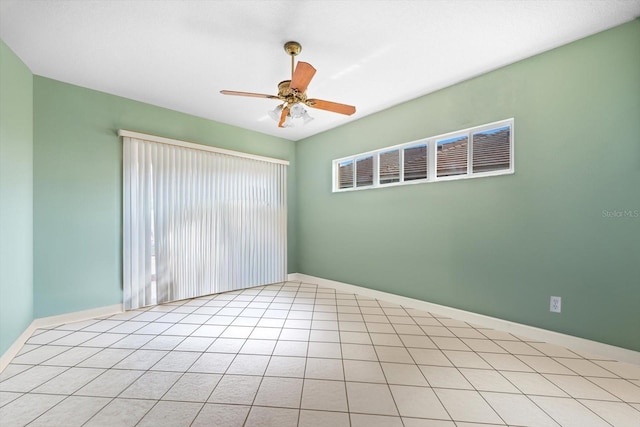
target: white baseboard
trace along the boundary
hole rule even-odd
[[[288,281],[298,281],[331,288],[345,292],[357,294],[394,303],[406,307],[430,312],[439,315],[453,318],[480,326],[510,333],[516,335],[529,338],[533,340],[558,345],[583,354],[598,356],[623,362],[640,365],[640,352],[539,328],[441,305],[358,286],[298,273],[288,275]]]
[[[5,352],[0,358],[0,374],[16,355],[31,336],[37,329],[47,328],[64,324],[92,319],[93,318],[109,316],[123,312],[123,308],[122,303],[110,306],[102,307],[59,315],[34,319],[27,328]]]

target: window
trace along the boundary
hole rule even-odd
[[[340,159],[333,161],[333,192],[385,187],[407,184],[444,181],[514,173],[513,156],[513,118],[459,131],[385,148]]]
[[[379,168],[380,185],[399,182],[400,180],[400,152],[399,148],[394,150],[388,151],[380,153]]]
[[[354,183],[354,177],[353,160],[349,160],[338,164],[338,189],[352,188]]]
[[[464,135],[437,141],[437,150],[436,154],[437,162],[437,177],[443,177],[467,174],[468,164],[468,137]]]
[[[473,165],[473,173],[489,172],[493,171],[506,170],[510,169],[510,132],[511,130],[510,125],[498,128],[492,129],[473,134],[473,155],[472,159]]]
[[[427,143],[409,147],[404,149],[404,163],[403,172],[404,181],[418,180],[427,178]]]
[[[367,156],[356,160],[356,186],[359,187],[369,186],[373,185],[373,156]]]

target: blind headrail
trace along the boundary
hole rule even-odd
[[[244,158],[278,164],[289,165],[289,161],[285,160],[261,156],[237,151],[220,148],[207,145],[184,141],[169,138],[148,134],[121,129],[118,132],[118,136],[138,139],[189,148],[204,151],[212,152]]]

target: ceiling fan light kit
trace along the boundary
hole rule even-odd
[[[296,66],[294,58],[303,50],[299,43],[291,41],[284,44],[284,50],[291,58],[291,69],[292,75],[291,80],[284,80],[278,84],[278,95],[272,95],[224,90],[220,91],[223,95],[229,95],[276,99],[283,102],[273,110],[268,112],[269,117],[277,121],[279,127],[294,127],[293,119],[302,119],[305,125],[313,120],[304,106],[347,115],[355,114],[355,106],[316,99],[308,99],[306,92],[308,86],[316,71],[314,67],[305,62],[298,62]]]

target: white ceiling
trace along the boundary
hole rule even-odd
[[[299,140],[519,60],[615,26],[640,16],[640,0],[538,0],[312,1],[98,0],[0,0],[0,36],[35,74],[288,139]],[[356,105],[357,113],[350,117],[318,110],[309,111],[317,119],[307,125],[281,129],[265,113],[279,103],[274,100],[225,96],[218,93],[222,89],[277,94],[277,83],[290,77],[290,60],[282,48],[287,40],[299,41],[304,48],[298,59],[312,64],[318,70],[308,89],[309,97]]]

